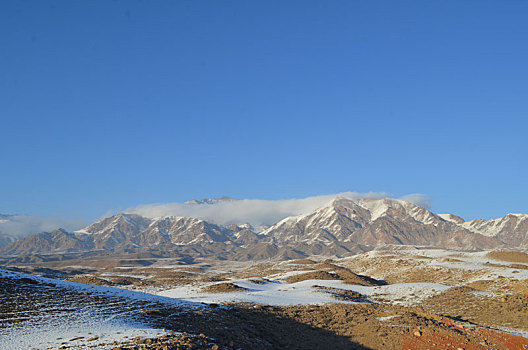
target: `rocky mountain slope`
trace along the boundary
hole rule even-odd
[[[519,247],[528,248],[528,214],[509,214],[501,218],[489,220],[482,220],[480,219],[468,221],[461,224],[461,226],[473,232],[476,232],[486,236],[494,237],[498,238],[508,245]]]
[[[14,255],[38,253],[70,252],[77,251],[84,251],[94,249],[93,242],[87,235],[68,232],[62,229],[58,229],[51,232],[44,232],[32,235],[18,240],[0,250],[2,255]]]
[[[464,249],[485,249],[497,247],[502,244],[499,240],[473,232],[411,203],[394,199],[368,199],[355,201],[339,198],[310,214],[292,218],[285,219],[268,229],[265,234],[272,237],[274,241],[284,243],[301,241],[308,243],[323,242],[327,243],[336,242],[351,242],[367,246],[377,246],[381,244],[414,245]]]
[[[84,251],[95,251],[136,252],[144,250],[157,251],[169,251],[194,257],[206,257],[241,260],[277,258],[287,259],[313,255],[324,255],[347,256],[385,245],[413,245],[468,250],[488,249],[505,247],[528,248],[528,214],[511,214],[499,219],[465,221],[461,218],[451,214],[436,215],[428,210],[405,201],[394,199],[369,199],[353,200],[342,198],[337,198],[309,214],[286,218],[261,232],[257,232],[248,224],[222,226],[199,219],[187,217],[174,217],[148,218],[133,214],[119,214],[96,222],[77,232],[56,231],[40,233],[21,239],[1,249],[0,255],[16,255]],[[212,205],[216,200],[202,200],[191,203],[197,205]]]

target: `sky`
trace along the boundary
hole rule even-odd
[[[509,213],[528,213],[528,44],[528,2],[524,1],[197,1],[63,1],[2,1],[0,5],[0,213],[94,220],[107,213],[146,204],[181,202],[195,198],[226,196],[269,200],[299,198],[345,192],[383,192],[397,198],[414,192],[429,196],[433,213],[451,212],[466,219],[499,217]]]

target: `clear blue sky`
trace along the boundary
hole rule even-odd
[[[349,191],[387,191],[397,196],[418,192],[431,196],[434,212],[452,212],[468,219],[498,217],[510,212],[528,212],[528,1],[509,1],[85,1],[1,1],[0,7],[0,213],[53,214],[94,219],[108,210],[155,202],[169,202],[224,195],[240,198],[280,199]]]

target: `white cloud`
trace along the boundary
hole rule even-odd
[[[309,213],[324,205],[339,196],[350,199],[375,198],[380,198],[387,197],[388,193],[366,193],[344,192],[344,193],[316,196],[299,199],[273,200],[245,199],[233,201],[224,201],[213,204],[197,204],[175,203],[147,204],[128,209],[123,212],[128,213],[133,213],[152,218],[167,216],[187,216],[201,219],[223,225],[230,224],[234,224],[249,223],[255,227],[266,225],[272,225],[281,220],[287,217]]]
[[[48,218],[26,215],[7,215],[3,216],[0,216],[0,233],[5,234],[19,238],[27,236],[31,234],[47,231],[51,231],[59,228],[63,228],[69,231],[76,230],[82,228],[87,223],[84,221],[71,219],[53,218]]]
[[[409,194],[399,198],[400,199],[414,204],[429,210],[431,207],[431,201],[430,197],[424,194],[416,193],[412,194]]]

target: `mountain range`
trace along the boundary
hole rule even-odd
[[[456,215],[448,214],[435,214],[426,209],[402,200],[385,198],[355,200],[338,197],[310,213],[286,218],[262,230],[258,230],[247,224],[220,225],[196,218],[171,216],[155,218],[149,218],[134,214],[121,213],[98,221],[79,231],[71,232],[62,229],[34,234],[13,242],[11,238],[0,239],[0,256],[22,256],[34,254],[85,252],[125,253],[145,251],[184,256],[236,260],[280,259],[299,258],[312,255],[328,255],[342,257],[388,245],[405,245],[467,250],[476,250],[500,248],[515,248],[528,249],[528,214],[510,214],[498,219],[465,221]],[[186,203],[198,205],[213,205],[218,202],[235,200],[227,197],[216,199],[193,200]]]

